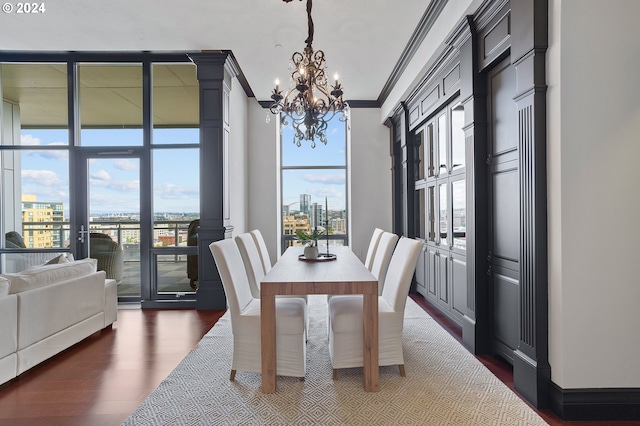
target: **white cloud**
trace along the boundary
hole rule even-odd
[[[345,178],[344,174],[324,175],[308,174],[302,175],[302,180],[309,182],[316,183],[330,184],[334,184],[345,185]]]
[[[177,185],[170,183],[161,184],[155,185],[155,189],[154,193],[159,197],[165,199],[170,199],[174,200],[179,199],[190,199],[197,198],[199,194],[198,188],[193,187],[189,187]]]
[[[91,178],[97,180],[107,181],[111,180],[111,177],[109,173],[105,170],[99,170],[91,175]]]
[[[31,146],[38,145],[42,144],[40,139],[29,134],[23,134],[25,135],[21,135],[20,140],[21,138],[21,145],[26,146]]]
[[[50,170],[34,170],[26,169],[22,170],[21,174],[23,182],[28,183],[32,183],[36,184],[40,186],[51,187],[58,187],[62,185],[62,181],[56,173]]]
[[[114,164],[114,168],[125,171],[136,170],[138,169],[138,165],[134,162],[130,160],[126,159],[117,159]]]
[[[111,181],[105,186],[109,189],[117,191],[126,192],[137,190],[139,189],[139,180],[129,180],[127,181]]]
[[[313,199],[321,199],[320,203],[322,204],[322,200],[326,197],[330,199],[344,199],[344,194],[339,188],[332,186],[325,187],[319,188],[312,190],[312,194]]]

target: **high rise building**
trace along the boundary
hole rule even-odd
[[[38,202],[35,195],[29,194],[23,194],[22,199],[22,209],[23,237],[25,244],[28,248],[47,248],[62,247],[63,234],[63,223],[56,224],[56,222],[64,222],[64,206],[62,202]]]
[[[310,213],[311,195],[309,194],[300,194],[300,212],[309,215]]]

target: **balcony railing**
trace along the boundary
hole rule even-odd
[[[70,245],[71,234],[69,221],[54,221],[52,222],[23,222],[21,234],[28,249],[68,249]],[[129,246],[139,247],[140,239],[140,222],[130,220],[119,221],[109,220],[96,220],[89,223],[89,231],[107,234],[125,250]],[[187,246],[188,230],[191,220],[158,220],[154,222],[153,235],[153,247],[166,247]]]

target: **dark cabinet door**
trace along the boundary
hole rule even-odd
[[[519,205],[519,156],[517,126],[517,111],[514,99],[516,88],[515,70],[508,58],[488,73],[488,108],[489,116],[488,159],[489,253],[487,254],[492,328],[492,344],[494,352],[511,361],[518,342],[519,306],[519,255],[520,240]]]

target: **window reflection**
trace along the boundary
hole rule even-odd
[[[428,177],[433,177],[435,174],[435,168],[436,170],[435,163],[436,163],[435,154],[436,148],[435,150],[434,129],[434,123],[432,122],[426,126],[426,135],[428,154],[427,152],[428,160]]]
[[[446,113],[441,115],[438,119],[438,135],[439,157],[439,166],[440,168],[439,175],[442,176],[447,173],[447,117]]]
[[[464,108],[459,104],[451,108],[451,126],[452,124],[451,134],[452,144],[451,142],[452,154],[452,170],[456,170],[465,167],[465,139],[463,127],[464,125]]]
[[[421,239],[425,239],[425,228],[426,224],[425,215],[425,188],[421,188],[416,191],[416,197],[415,201],[416,205],[416,237]]]
[[[427,206],[428,212],[427,216],[428,224],[428,240],[434,242],[435,242],[436,236],[435,230],[436,226],[435,205],[435,186],[428,186],[428,193]]]
[[[466,193],[465,180],[460,180],[452,182],[452,189],[453,221],[452,225],[453,231],[453,245],[455,248],[466,249]]]
[[[439,198],[439,219],[440,245],[448,245],[448,215],[447,192],[447,184],[438,184]]]
[[[424,158],[425,150],[424,143],[425,145],[424,134],[424,129],[416,134],[414,142],[417,154],[417,158],[415,160],[415,179],[418,180],[424,179],[425,175],[424,172],[425,163]]]

